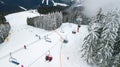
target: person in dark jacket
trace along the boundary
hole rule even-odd
[[[53,57],[48,55],[45,57],[45,60],[50,62],[51,60],[52,62]]]
[[[24,49],[27,49],[26,46],[27,45],[24,45]]]
[[[77,30],[77,32],[79,32],[79,28],[82,26],[78,25]]]

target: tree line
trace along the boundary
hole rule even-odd
[[[42,28],[48,30],[52,30],[58,28],[62,23],[62,21],[63,17],[62,12],[52,12],[54,13],[50,13],[42,16],[39,16],[31,18],[27,18],[27,24],[33,26],[40,28]]]

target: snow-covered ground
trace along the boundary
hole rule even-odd
[[[27,9],[21,6],[18,7],[22,9],[26,11],[27,11]]]
[[[24,65],[24,67],[91,67],[81,58],[81,54],[80,51],[83,41],[84,37],[88,34],[87,27],[88,26],[82,25],[80,29],[76,34],[72,34],[72,31],[77,29],[77,25],[70,23],[63,23],[61,27],[54,31],[46,31],[42,29],[37,28],[30,26],[28,26],[26,21],[27,17],[32,17],[40,15],[37,12],[33,11],[23,11],[25,12],[21,12],[12,14],[6,16],[7,21],[10,23],[11,27],[10,33],[7,39],[6,40],[3,44],[0,44],[0,66],[3,67],[21,67],[21,65]],[[10,56],[10,52],[12,56],[13,57],[17,60],[16,61],[20,63],[19,65],[16,65],[10,62],[9,63]],[[50,52],[50,54],[53,58],[54,59],[50,62],[45,61],[45,57],[48,53],[49,50]],[[62,42],[62,38],[67,39],[68,41],[68,43],[64,43]],[[47,42],[45,37],[48,37],[47,40],[51,40],[51,42]],[[27,49],[24,49],[24,45],[28,46],[27,47]]]

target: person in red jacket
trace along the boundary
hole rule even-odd
[[[24,67],[22,64],[21,67]]]

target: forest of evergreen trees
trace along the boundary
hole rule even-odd
[[[3,43],[7,36],[8,36],[10,29],[11,28],[9,23],[7,22],[6,21],[5,16],[4,18],[5,14],[1,13],[0,16],[0,43]]]
[[[61,26],[59,25],[61,25],[63,21],[62,22],[63,18],[62,12],[52,12],[54,13],[50,13],[43,16],[39,16],[31,18],[27,18],[27,24],[32,26],[44,29],[48,30],[52,30],[57,28]]]
[[[37,8],[38,12],[41,14],[46,14],[59,11],[62,11],[68,8],[69,6],[64,7],[66,6],[41,6]]]
[[[6,15],[4,13],[0,13],[0,24],[2,24],[6,23],[6,20],[4,16]]]

